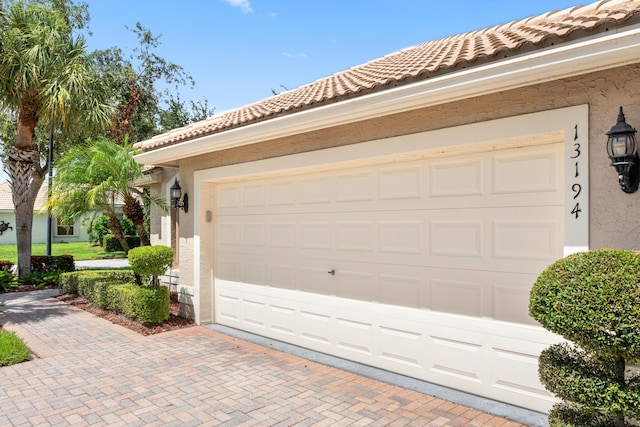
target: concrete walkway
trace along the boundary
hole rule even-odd
[[[31,361],[0,369],[0,426],[11,426],[258,426],[486,426],[517,427],[521,424],[439,399],[307,360],[290,354],[267,348],[200,326],[146,337],[53,299],[58,290],[0,295],[0,300],[6,303],[0,322],[7,329],[16,331],[37,356]]]

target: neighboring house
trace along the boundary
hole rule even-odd
[[[137,144],[139,162],[157,167],[146,185],[167,199],[175,179],[189,196],[189,211],[152,212],[153,243],[173,245],[178,252],[181,290],[193,294],[193,311],[197,323],[218,323],[538,411],[547,411],[555,399],[537,381],[537,357],[542,349],[559,338],[539,327],[528,315],[528,292],[539,273],[553,261],[573,252],[605,247],[640,249],[640,193],[623,193],[606,151],[607,135],[623,105],[628,124],[640,127],[640,1],[611,0],[544,15],[421,44],[244,107],[208,119]]]
[[[0,182],[0,226],[3,222],[9,224],[10,228],[0,234],[0,244],[16,244],[15,219],[14,207],[11,188],[8,181]],[[77,220],[72,224],[64,224],[55,216],[52,223],[52,243],[75,242],[89,242],[89,236],[87,230],[89,223],[84,224],[81,219]],[[48,215],[46,210],[42,208],[46,204],[48,191],[48,183],[45,181],[38,193],[34,206],[34,212],[32,234],[32,243],[47,243],[47,225]]]

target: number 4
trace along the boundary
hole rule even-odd
[[[579,215],[579,214],[582,210],[580,208],[579,203],[580,202],[576,203],[571,213],[574,214],[576,219],[578,219]]]

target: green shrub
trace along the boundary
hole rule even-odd
[[[173,258],[173,251],[170,247],[158,245],[159,246],[145,246],[136,248],[129,251],[128,256],[128,260],[134,272],[145,277],[152,277],[152,285],[158,285],[158,276],[163,275],[171,265]]]
[[[36,255],[31,257],[31,273],[56,271],[65,272],[70,272],[75,270],[75,265],[73,255],[45,256]]]
[[[0,271],[3,271],[10,272],[14,264],[12,261],[4,260],[0,260]]]
[[[110,309],[114,303],[109,298],[109,293],[108,291],[110,287],[120,286],[118,284],[114,284],[113,282],[99,281],[93,283],[91,293],[91,298],[88,298],[94,306],[103,309]]]
[[[38,271],[34,272],[29,276],[25,278],[17,279],[18,283],[24,285],[32,285],[39,289],[43,288],[47,286],[52,287],[59,287],[59,278],[62,273],[56,269],[52,271]]]
[[[132,318],[137,319],[145,323],[156,324],[161,323],[169,318],[170,304],[170,297],[168,288],[163,286],[140,287],[133,284],[127,284],[119,286],[111,286],[109,289],[109,296],[112,300],[113,308],[121,312],[126,316]]]
[[[120,241],[115,238],[112,233],[104,236],[103,241],[103,245],[105,252],[114,252],[123,251]],[[137,236],[126,235],[125,239],[130,249],[135,248],[140,246],[140,238]]]
[[[62,293],[66,293],[85,296],[82,292],[92,292],[91,287],[94,283],[105,282],[112,284],[121,284],[133,282],[135,279],[133,272],[130,270],[82,270],[69,273],[64,273],[60,275],[59,284]]]
[[[546,328],[575,343],[575,347],[567,344],[553,345],[542,352],[539,364],[540,379],[546,388],[565,401],[553,407],[549,419],[551,426],[593,426],[626,425],[625,422],[640,416],[640,376],[630,374],[626,368],[640,361],[640,254],[635,252],[604,249],[571,255],[552,264],[538,278],[531,291],[529,309],[530,314]]]
[[[90,242],[104,246],[104,236],[112,233],[108,226],[109,218],[105,215],[101,216],[93,219],[90,224],[88,230],[89,238]],[[127,218],[123,218],[120,222],[125,235],[136,235],[136,230],[132,221]]]
[[[0,270],[0,292],[5,292],[5,293],[18,287],[18,281],[15,275],[9,272],[4,270]]]
[[[139,287],[132,283],[135,279],[132,270],[83,270],[70,273],[63,273],[60,278],[60,285],[62,292],[76,294],[84,297],[97,307],[111,310],[121,313],[130,318],[153,324],[161,323],[169,318],[170,304],[169,289],[163,286]]]
[[[4,330],[0,330],[0,366],[7,366],[19,363],[30,359],[30,351],[23,341],[13,332]]]

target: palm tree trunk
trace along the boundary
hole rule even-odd
[[[126,240],[119,218],[118,218],[111,214],[109,214],[108,226],[114,236],[120,243],[125,254],[128,254],[130,248]]]
[[[132,220],[138,234],[142,246],[150,246],[150,240],[145,225],[145,220],[144,209],[139,200],[134,197],[127,197],[124,201],[123,211],[128,218]]]
[[[34,173],[39,163],[39,152],[35,150],[24,150],[12,147],[5,150],[5,164],[10,180],[12,191],[16,224],[16,238],[18,257],[18,274],[21,279],[31,276],[31,253],[33,213],[34,204],[38,192],[45,178]]]

